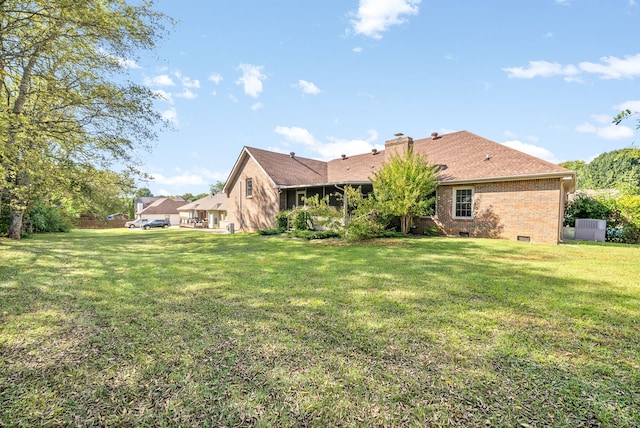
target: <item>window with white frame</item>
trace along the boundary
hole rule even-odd
[[[458,188],[453,192],[455,193],[454,197],[453,214],[453,218],[473,218],[473,188]]]
[[[247,178],[246,181],[246,188],[245,186],[246,192],[246,196],[247,198],[251,198],[252,197],[253,187],[253,182],[252,178]]]

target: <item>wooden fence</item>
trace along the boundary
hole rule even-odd
[[[122,228],[128,220],[108,220],[98,219],[92,220],[85,219],[81,220],[74,221],[74,227],[81,229],[99,229],[118,228]]]

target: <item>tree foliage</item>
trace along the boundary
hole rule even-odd
[[[343,234],[345,239],[352,242],[364,240],[382,236],[389,222],[387,217],[385,217],[378,211],[376,202],[373,195],[365,195],[360,187],[345,186],[344,192],[341,196],[342,200],[345,201],[348,209],[348,217],[345,221],[344,233]]]
[[[23,229],[25,212],[53,191],[82,194],[82,186],[73,185],[88,178],[94,182],[102,177],[95,172],[121,164],[136,174],[140,150],[148,149],[155,136],[155,125],[162,120],[152,105],[156,95],[148,89],[125,81],[128,66],[139,50],[153,48],[168,18],[153,10],[153,1],[127,3],[123,0],[82,1],[70,0],[0,0],[0,191],[8,202],[11,218],[7,234],[10,238],[19,239]],[[105,174],[106,183],[113,183],[112,176]]]
[[[400,217],[401,233],[407,233],[415,217],[431,214],[437,182],[437,174],[435,166],[428,164],[427,158],[410,150],[401,155],[394,155],[385,163],[375,175],[372,181],[376,206],[381,213]]]
[[[638,112],[633,112],[629,109],[624,109],[617,115],[616,115],[612,121],[612,123],[616,125],[620,125],[623,121],[632,116],[634,116],[638,114]],[[640,119],[638,122],[637,128],[640,129]]]
[[[607,223],[606,240],[612,242],[619,242],[636,244],[640,242],[640,195],[626,195],[616,196],[606,192],[596,192],[588,193],[579,190],[574,197],[569,201],[565,210],[564,225],[574,227],[576,219],[587,218],[604,219]]]
[[[560,166],[573,171],[576,172],[576,188],[583,189],[583,185],[582,181],[584,180],[584,171],[587,166],[586,162],[582,160],[574,160],[572,161],[566,161],[559,164]]]
[[[223,190],[226,183],[218,180],[215,184],[210,184],[209,189],[210,187],[210,194],[214,195],[222,193]]]
[[[587,189],[617,189],[624,193],[636,194],[640,193],[640,149],[632,148],[626,148],[601,154],[588,164],[582,171],[582,188]]]
[[[588,164],[583,161],[567,161],[559,165],[575,171],[577,176],[577,189],[582,190],[593,190],[614,189],[624,194],[640,194],[640,149],[634,148],[626,148],[601,154]]]
[[[138,188],[135,193],[135,197],[139,198],[146,197],[154,197],[154,196],[150,189],[145,187],[141,188]]]

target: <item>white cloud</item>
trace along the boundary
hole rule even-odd
[[[367,152],[374,148],[384,150],[384,144],[373,144],[373,142],[379,138],[377,132],[373,130],[368,131],[368,137],[359,139],[343,139],[332,137],[327,137],[328,142],[323,142],[315,138],[307,129],[298,127],[287,127],[279,126],[275,128],[275,132],[284,137],[287,144],[300,144],[304,145],[311,151],[318,154],[321,159],[328,160],[338,158],[343,154],[350,155],[362,154]]]
[[[243,85],[245,94],[254,98],[257,98],[263,90],[263,86],[262,81],[266,79],[266,77],[262,72],[264,67],[248,64],[240,64],[238,68],[242,73],[242,75],[235,83],[239,85]]]
[[[175,82],[171,78],[171,77],[165,74],[161,74],[163,75],[159,75],[152,77],[145,77],[143,80],[144,85],[151,87],[175,86]]]
[[[188,88],[198,88],[200,87],[200,83],[198,79],[193,80],[189,77],[182,75],[181,71],[177,71],[173,74],[181,81],[183,87]]]
[[[363,48],[359,46],[357,47],[355,47],[351,50],[356,53],[360,53],[363,52]]]
[[[404,15],[417,15],[419,11],[418,6],[422,0],[360,0],[358,9],[355,15],[355,19],[351,20],[352,27],[356,34],[359,34],[376,39],[381,39],[383,32],[387,31],[390,26],[401,24],[405,22]]]
[[[229,94],[228,97],[229,100],[233,103],[237,104],[239,102],[236,96],[232,94]]]
[[[600,58],[600,63],[583,62],[579,64],[580,69],[588,73],[597,74],[603,79],[613,79],[632,78],[640,75],[640,54],[636,54],[635,56],[626,56],[622,59],[612,56]]]
[[[172,108],[160,112],[162,119],[166,121],[171,123],[176,126],[179,126],[179,122],[177,113],[176,109],[172,107]]]
[[[161,89],[157,89],[152,91],[154,92],[154,93],[161,97],[161,99],[165,101],[170,104],[174,104],[173,96],[172,94]]]
[[[142,67],[133,60],[124,58],[119,58],[118,56],[117,60],[120,66],[126,69],[141,69]]]
[[[176,97],[187,99],[193,99],[197,98],[197,94],[196,94],[189,89],[190,88],[185,88],[182,93],[176,94]]]
[[[264,106],[265,105],[261,102],[257,102],[251,106],[251,110],[256,111],[262,109]]]
[[[549,150],[543,147],[530,144],[522,142],[518,140],[512,140],[501,143],[508,147],[539,158],[555,164],[560,162],[553,153]]]
[[[346,154],[347,156],[361,154],[369,152],[374,148],[380,150],[384,150],[384,144],[373,144],[374,141],[378,139],[378,133],[371,129],[367,138],[355,139],[338,139],[340,138],[329,137],[329,142],[316,147],[315,150],[321,155],[323,159],[332,159],[340,157],[342,154]]]
[[[635,55],[619,58],[611,56],[600,58],[600,63],[586,62],[581,62],[576,66],[571,64],[565,65],[543,61],[530,61],[528,67],[515,67],[503,68],[503,71],[507,72],[509,78],[528,79],[539,77],[563,76],[566,81],[573,82],[582,82],[581,73],[596,75],[604,80],[615,79],[633,78],[640,76],[640,54]]]
[[[616,140],[630,138],[634,136],[634,130],[626,126],[615,125],[610,123],[605,126],[595,126],[588,122],[584,122],[584,123],[576,127],[576,131],[582,133],[593,134],[601,138],[608,140]]]
[[[189,171],[177,170],[178,174],[170,176],[166,176],[160,173],[150,173],[154,179],[153,182],[157,184],[175,186],[196,186],[207,185],[214,181],[227,179],[228,172],[217,172],[204,168],[195,168]]]
[[[212,74],[208,77],[208,80],[214,82],[215,84],[219,84],[223,79],[223,78],[220,74],[216,73]]]
[[[631,111],[632,113],[636,112],[640,112],[640,100],[630,100],[632,101],[627,101],[614,107],[617,111],[627,110],[627,109]]]
[[[563,66],[557,63],[552,63],[545,61],[530,61],[528,67],[521,67],[503,68],[503,71],[507,72],[509,78],[530,79],[537,77],[549,77],[558,75],[565,76],[565,78],[572,78],[579,74],[579,70],[573,65]]]
[[[319,144],[308,130],[304,128],[296,127],[288,127],[278,126],[274,129],[276,133],[285,137],[286,141],[293,143],[306,145],[311,146]]]
[[[303,80],[299,80],[297,84],[293,86],[299,88],[302,90],[303,94],[307,94],[316,95],[320,93],[321,93],[321,91],[314,83]]]

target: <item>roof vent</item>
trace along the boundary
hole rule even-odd
[[[485,157],[485,161],[487,161],[491,159],[491,156],[488,152]]]
[[[294,158],[295,156],[295,152],[290,152],[290,158]]]
[[[342,154],[341,156],[342,160],[343,160],[347,159],[347,155],[346,154]]]
[[[378,154],[378,150],[375,148],[374,147],[371,151],[373,155],[374,155]]]
[[[431,139],[435,139],[434,140],[438,138],[438,133],[436,132],[432,132],[431,135]]]

